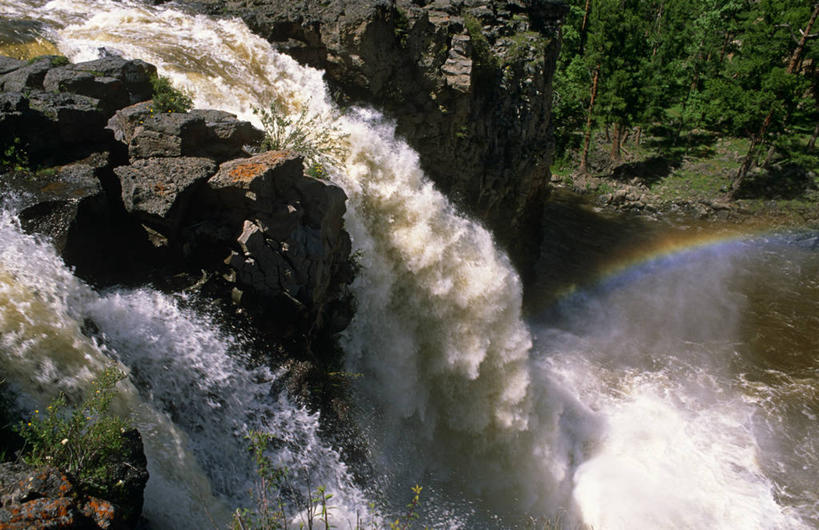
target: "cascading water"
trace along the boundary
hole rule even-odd
[[[108,365],[116,361],[128,371],[130,384],[120,393],[119,412],[130,416],[144,437],[151,477],[146,492],[145,517],[161,528],[201,528],[226,524],[234,507],[247,504],[256,477],[244,437],[250,430],[274,433],[281,444],[274,464],[290,470],[290,480],[301,488],[311,479],[338,493],[340,517],[353,520],[356,515],[343,512],[345,506],[366,506],[335,451],[323,444],[318,437],[318,418],[290,402],[275,383],[277,375],[263,369],[245,369],[239,354],[241,342],[221,332],[211,316],[183,308],[185,302],[149,289],[97,293],[72,276],[48,243],[23,234],[7,209],[0,220],[0,355],[3,359],[3,373],[15,393],[43,403],[62,391],[75,395]],[[93,335],[83,327],[92,321]]]
[[[430,508],[427,523],[442,527],[505,527],[523,523],[528,514],[602,527],[800,528],[819,521],[819,503],[809,477],[817,471],[816,425],[794,420],[785,437],[776,434],[781,392],[798,392],[804,408],[791,414],[815,414],[819,407],[797,385],[815,388],[816,374],[776,386],[743,363],[747,296],[732,281],[739,271],[756,269],[743,261],[758,247],[751,243],[728,254],[706,255],[671,273],[659,271],[644,281],[574,297],[558,308],[563,324],[534,322],[536,345],[521,317],[521,282],[486,230],[459,215],[423,175],[416,154],[395,136],[393,127],[376,112],[357,108],[343,115],[332,105],[319,72],[296,64],[235,20],[219,20],[125,2],[78,0],[13,0],[0,7],[0,17],[38,19],[49,38],[74,61],[96,58],[100,50],[146,60],[193,94],[198,107],[219,108],[255,121],[252,109],[276,102],[294,116],[304,109],[341,133],[346,152],[329,172],[350,198],[346,222],[361,256],[362,270],[354,285],[359,310],[344,339],[349,370],[364,374],[354,389],[355,413],[369,448],[373,488],[397,506],[405,503],[412,482],[423,483]],[[354,510],[367,504],[336,453],[317,439],[317,419],[278,396],[268,396],[275,374],[247,369],[235,356],[240,342],[212,331],[211,317],[181,308],[180,302],[147,289],[96,294],[73,278],[42,243],[24,235],[6,218],[2,234],[4,246],[0,270],[4,354],[17,372],[11,378],[33,395],[47,381],[82,384],[110,356],[129,368],[134,387],[126,407],[135,409],[152,464],[146,512],[157,525],[200,527],[207,514],[186,515],[217,496],[225,507],[242,495],[252,477],[251,464],[242,455],[242,434],[251,427],[291,435],[280,454],[287,467],[313,466],[311,482],[324,484],[335,496],[337,521],[355,522]],[[100,329],[99,339],[87,339],[79,327],[87,317]],[[73,368],[48,351],[77,352]],[[805,455],[787,461],[789,448]]]

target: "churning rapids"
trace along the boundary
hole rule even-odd
[[[41,404],[60,391],[76,392],[113,359],[129,372],[118,407],[143,433],[151,476],[146,492],[145,516],[153,528],[201,528],[226,525],[233,507],[245,503],[254,475],[243,434],[261,428],[284,440],[275,456],[299,487],[322,484],[333,494],[331,515],[337,528],[352,527],[372,503],[388,513],[401,511],[415,482],[424,485],[422,522],[433,527],[493,528],[523,525],[529,516],[596,528],[806,528],[819,526],[819,426],[819,239],[813,233],[715,238],[703,242],[674,233],[645,244],[631,259],[591,271],[578,289],[550,297],[547,311],[523,321],[521,281],[485,229],[460,215],[423,175],[417,157],[382,116],[369,109],[338,110],[331,102],[320,72],[301,66],[249,32],[241,21],[192,16],[176,9],[104,0],[4,0],[0,8],[0,28],[14,18],[37,21],[32,27],[74,61],[96,59],[101,50],[150,62],[193,96],[197,107],[223,109],[258,123],[251,109],[277,102],[295,116],[305,110],[341,132],[346,149],[330,176],[350,197],[346,222],[363,264],[354,287],[358,313],[343,338],[348,370],[362,375],[353,387],[353,411],[368,446],[366,470],[351,469],[318,433],[318,418],[288,400],[274,371],[248,367],[241,338],[219,331],[219,315],[192,310],[188,300],[144,289],[97,292],[76,279],[43,240],[22,234],[9,202],[0,217],[0,374],[27,405]],[[98,332],[90,339],[84,331],[91,322]],[[662,255],[670,237],[679,244]]]

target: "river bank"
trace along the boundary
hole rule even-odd
[[[588,171],[580,172],[572,158],[557,161],[552,171],[552,186],[580,194],[601,210],[631,214],[647,218],[667,217],[684,221],[688,218],[738,225],[791,227],[819,225],[819,176],[816,172],[819,153],[806,148],[810,136],[805,134],[803,152],[798,159],[782,158],[775,152],[768,167],[759,167],[752,170],[742,189],[732,198],[729,193],[733,179],[748,148],[747,140],[713,135],[705,132],[680,139],[676,145],[667,135],[644,136],[639,144],[629,143],[621,161],[611,162],[604,131],[599,131],[591,151]]]

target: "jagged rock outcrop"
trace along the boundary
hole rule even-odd
[[[13,201],[24,229],[49,236],[67,263],[85,280],[100,285],[152,281],[170,288],[197,289],[254,318],[269,351],[287,350],[293,357],[332,362],[331,336],[349,323],[352,305],[347,286],[353,279],[349,236],[343,228],[346,194],[337,186],[305,175],[301,158],[290,152],[271,152],[251,156],[248,147],[261,142],[264,133],[226,112],[199,109],[186,113],[154,113],[151,101],[139,102],[150,95],[149,77],[156,69],[146,63],[111,57],[88,63],[66,65],[64,58],[47,57],[25,62],[0,57],[0,202]],[[16,465],[0,465],[0,528],[131,528],[139,517],[147,474],[140,436],[135,431],[122,434],[133,455],[122,462],[108,462],[107,478],[115,485],[102,491],[80,491],[73,479],[53,469],[36,470]],[[317,342],[327,351],[310,350]]]
[[[234,297],[253,299],[247,302],[275,314],[278,324],[292,324],[301,313],[317,328],[328,327],[333,332],[342,330],[348,323],[349,313],[325,307],[339,304],[345,297],[344,287],[353,280],[353,270],[347,257],[351,251],[351,241],[343,226],[342,217],[346,209],[346,196],[340,188],[327,182],[304,176],[302,158],[290,152],[268,152],[246,159],[233,160],[222,164],[218,172],[207,181],[207,188],[196,203],[199,212],[192,212],[191,218],[196,220],[195,240],[208,243],[210,253],[215,243],[231,250],[225,262],[231,269],[224,279],[234,284],[232,291]],[[236,235],[236,227],[241,227],[240,234]],[[231,241],[223,239],[228,233]]]
[[[16,139],[25,139],[25,150],[29,158],[45,166],[69,163],[92,154],[111,150],[112,134],[104,126],[117,109],[137,101],[151,98],[150,77],[156,75],[155,67],[142,61],[127,61],[117,56],[75,64],[67,63],[64,57],[44,56],[29,62],[18,62],[15,69],[13,60],[4,60],[2,70],[9,70],[0,76],[0,86],[3,92],[0,102],[0,120],[3,124],[0,134],[0,145],[11,145]]]
[[[486,222],[521,267],[527,268],[536,254],[541,203],[547,194],[553,142],[551,128],[551,82],[559,46],[559,25],[567,9],[562,2],[549,0],[336,0],[328,3],[302,0],[182,0],[186,4],[213,15],[240,16],[251,28],[299,61],[324,70],[342,102],[362,102],[376,105],[397,120],[398,130],[420,154],[425,169],[441,189],[463,209]]]
[[[0,187],[24,195],[20,218],[25,229],[50,235],[63,257],[83,278],[96,284],[157,282],[178,288],[196,287],[258,318],[263,334],[305,351],[317,337],[322,341],[348,324],[351,308],[347,286],[352,280],[349,237],[343,228],[346,196],[339,187],[304,175],[302,159],[290,153],[267,153],[251,157],[249,149],[261,142],[265,134],[231,114],[214,110],[195,110],[185,113],[156,113],[150,101],[133,102],[150,95],[150,77],[156,69],[146,63],[113,57],[71,65],[62,58],[46,57],[29,62],[0,59],[0,130],[2,152],[10,149],[19,160],[0,161]]]

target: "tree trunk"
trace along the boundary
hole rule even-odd
[[[636,131],[634,143],[635,145],[639,146],[641,142],[641,137],[642,129],[639,125],[636,129]]]
[[[731,41],[732,35],[730,32],[726,32],[725,37],[722,48],[720,53],[719,64],[722,64],[726,55],[727,49]]]
[[[751,167],[756,155],[756,151],[759,144],[758,137],[754,135],[751,139],[751,143],[748,152],[741,165],[731,187],[731,196],[735,197],[742,185]]]
[[[802,54],[806,43],[810,35],[810,33],[819,13],[819,2],[814,6],[814,10],[808,23],[806,29],[802,32],[802,36],[798,44],[791,57],[788,68],[788,73],[793,73],[801,59]]]
[[[762,165],[762,167],[766,169],[770,168],[771,161],[775,153],[776,149],[775,150],[775,145],[772,143],[769,147]]]
[[[735,195],[741,186],[756,156],[756,152],[757,148],[764,138],[772,122],[774,111],[772,108],[768,113],[762,125],[758,134],[751,139],[751,145],[747,154],[732,184],[732,195]],[[814,10],[801,38],[790,59],[787,71],[788,74],[793,74],[800,60],[813,25],[819,15],[819,2],[814,6]]]
[[[584,16],[582,21],[580,33],[580,47],[579,54],[582,56],[584,52],[585,45],[587,33],[587,29],[591,7],[591,0],[586,0],[584,12]]]
[[[622,130],[623,126],[619,122],[615,122],[613,130],[612,140],[611,155],[611,160],[614,162],[620,162],[622,158],[620,148],[622,134]]]
[[[816,126],[808,144],[808,149],[811,150],[815,149],[816,140],[819,135],[819,122],[817,122]]]
[[[598,83],[600,66],[598,65],[595,69],[593,76],[590,100],[587,117],[586,129],[584,139],[584,145],[581,157],[580,167],[580,171],[584,173],[587,171],[587,164],[588,154],[591,138],[592,121],[594,106],[597,94]]]
[[[658,13],[656,19],[656,37],[655,42],[653,46],[652,53],[652,57],[655,57],[658,50],[660,39],[662,32],[662,21],[664,8],[664,4],[661,3],[659,7]]]

